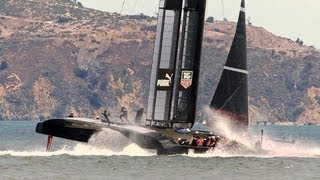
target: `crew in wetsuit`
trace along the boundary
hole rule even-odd
[[[197,146],[197,139],[198,139],[197,135],[193,135],[193,140],[192,138],[191,145],[193,146]]]
[[[207,144],[207,146],[211,147],[215,147],[217,142],[217,138],[215,136],[211,136],[210,139],[210,140]]]
[[[258,150],[262,150],[262,144],[260,140],[256,141],[255,145],[255,149]]]
[[[203,144],[203,139],[199,136],[199,132],[197,131],[196,131],[193,137],[191,145],[194,146],[202,146]]]
[[[74,116],[73,112],[71,112],[68,117],[74,117]]]
[[[202,146],[203,144],[203,139],[199,136],[198,135],[197,146]]]
[[[107,110],[103,110],[105,111],[101,114],[105,117],[105,120],[101,119],[103,120],[100,121],[105,122],[109,124],[111,123],[109,119],[110,114]]]
[[[128,119],[128,113],[126,108],[124,107],[122,107],[121,110],[119,118],[121,119],[122,123],[124,123],[123,121],[123,117],[129,124],[131,124]]]
[[[209,146],[212,142],[213,133],[211,132],[207,135],[206,139],[203,140],[203,146]]]
[[[207,136],[203,141],[203,146],[209,146],[209,145],[211,141],[211,135],[207,135]]]
[[[182,145],[189,145],[189,141],[188,143],[187,139],[183,139],[179,138],[178,141],[179,144]]]

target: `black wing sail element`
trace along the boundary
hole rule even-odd
[[[170,126],[175,123],[193,124],[195,120],[197,87],[199,72],[203,31],[204,19],[206,0],[160,0],[158,24],[154,52],[149,92],[147,116],[147,125],[162,126]]]
[[[177,50],[179,32],[182,7],[183,0],[160,0],[158,20],[157,30],[154,50],[152,67],[151,74],[149,93],[148,104],[147,117],[147,121],[152,125],[153,121],[161,120],[164,121],[168,121],[170,117],[171,104],[172,100],[173,86],[174,82],[173,81],[175,74],[175,66]],[[156,123],[162,126],[162,122]]]
[[[249,124],[248,113],[248,91],[247,87],[248,81],[247,60],[246,41],[246,31],[245,8],[245,1],[243,0],[241,2],[241,8],[237,25],[236,31],[229,54],[226,63],[224,67],[223,72],[216,90],[210,105],[210,107],[220,112],[229,117],[234,121],[236,125],[240,125],[247,128]]]
[[[186,0],[185,3],[183,16],[182,21],[182,26],[180,36],[180,41],[177,62],[177,76],[175,80],[177,81],[175,88],[174,94],[173,107],[173,113],[171,118],[175,121],[188,122],[193,126],[196,118],[196,112],[199,72],[201,57],[202,42],[205,12],[206,0]]]

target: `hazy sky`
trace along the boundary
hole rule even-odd
[[[317,48],[320,48],[320,0],[247,0],[246,3],[247,15],[250,19],[253,25],[265,28],[275,34],[281,36],[296,40],[298,37],[303,40],[306,45],[313,45]],[[150,15],[155,15],[159,1],[159,0],[78,0],[86,7],[113,12],[120,12],[122,4],[125,1],[125,4],[122,13],[125,14],[136,14],[140,12]],[[236,21],[238,15],[240,4],[240,0],[207,0],[208,3],[207,8],[206,16],[212,16],[216,19],[222,20],[223,14],[229,20]],[[223,3],[224,8],[221,7]]]

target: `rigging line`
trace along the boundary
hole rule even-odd
[[[224,0],[221,0],[222,9],[223,21],[225,19],[224,6]]]
[[[123,0],[123,1],[119,14],[120,14],[117,18],[115,24],[113,33],[112,33],[109,45],[106,51],[106,55],[108,56],[109,55],[109,51],[111,46],[111,44],[114,38],[116,31],[117,27],[118,29],[119,22],[124,6],[126,2],[126,0]]]
[[[137,47],[136,52],[140,52],[143,42],[143,41],[142,39],[140,43]],[[136,53],[134,59],[137,59],[137,56],[141,53]],[[152,21],[149,22],[150,21],[146,21],[148,22],[147,24],[151,25],[152,23]],[[143,12],[144,10],[144,6],[143,6],[141,11]],[[135,1],[137,4],[137,0]],[[144,4],[143,2],[142,4]],[[146,16],[145,14],[144,16]],[[144,0],[143,1],[144,3]]]
[[[106,51],[107,52],[107,56],[110,49],[111,45],[111,44],[114,38],[117,27],[118,29],[119,20],[121,16],[123,10],[126,0],[123,0],[123,1],[119,14],[120,12],[120,16],[118,16],[115,24],[113,33],[111,37],[109,45]]]
[[[112,41],[113,41],[117,27],[118,27],[119,21],[120,18],[125,4],[126,0],[123,0],[120,10],[119,14],[121,15],[117,17],[114,27],[114,31],[113,32],[110,39],[109,46],[107,47],[106,54],[108,56]],[[91,60],[91,64],[90,62],[89,65],[88,70],[89,70],[93,62]]]
[[[157,18],[158,14],[159,4],[158,4],[154,7],[154,11],[152,16],[156,16]]]
[[[133,13],[136,8],[137,2],[139,0],[135,0],[134,5],[132,9],[130,14],[134,14]]]
[[[144,12],[144,16],[145,15],[149,13],[146,11],[146,5],[145,7],[146,4],[144,0],[143,0],[142,7],[141,6],[141,11]]]
[[[114,26],[114,30],[111,36],[109,46],[107,47],[106,54],[106,58],[108,57],[112,41],[113,41],[115,34],[116,30],[118,27],[119,22],[124,6],[126,2],[126,0],[123,0],[120,10],[119,14],[120,14],[117,18]],[[103,72],[100,72],[98,76],[99,77],[98,80],[98,84],[100,84],[102,73]],[[93,61],[92,60],[90,64],[89,62],[89,66],[87,71],[89,71],[90,67],[92,67],[92,65]],[[98,87],[99,86],[97,86],[94,91],[96,92]],[[102,71],[103,68],[100,68],[100,71]]]

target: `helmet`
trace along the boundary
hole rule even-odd
[[[199,134],[199,131],[195,131],[195,134]]]

